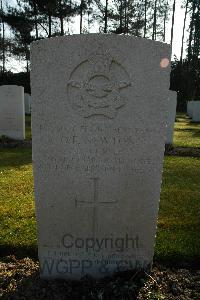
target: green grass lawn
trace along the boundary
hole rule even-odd
[[[185,262],[193,263],[198,260],[199,265],[200,263],[200,182],[200,158],[184,157],[173,157],[165,157],[163,179],[159,215],[155,254],[155,258],[161,261],[171,262],[173,264]]]
[[[179,113],[176,118],[174,134],[174,144],[175,146],[192,147],[200,147],[200,123],[193,123],[191,119],[188,118],[185,114],[181,114]]]
[[[7,254],[13,251],[20,255],[22,250],[28,250],[32,251],[36,244],[36,226],[34,210],[33,191],[33,181],[31,155],[31,149],[25,149],[16,148],[12,149],[0,149],[0,187],[1,185],[0,194],[0,229],[1,233],[0,238],[1,253],[6,250]]]
[[[163,180],[159,215],[158,228],[155,252],[155,259],[159,261],[172,262],[180,263],[184,261],[191,262],[196,259],[200,262],[200,183],[200,158],[165,157]],[[34,209],[33,186],[33,180],[31,158],[31,149],[24,149],[16,148],[14,149],[0,149],[0,222],[1,238],[0,242],[1,250],[1,255],[7,255],[13,253],[19,256],[27,256],[25,255],[37,256],[36,245],[36,225]]]

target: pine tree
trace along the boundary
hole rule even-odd
[[[14,38],[12,42],[12,46],[11,50],[13,55],[15,56],[24,58],[26,61],[26,68],[27,72],[29,71],[30,49],[30,44],[34,39],[34,37],[30,34],[33,30],[34,26],[34,22],[30,20],[24,12],[11,7],[9,7],[7,13],[3,15],[3,18],[4,22],[8,24],[12,30],[14,35]]]
[[[173,5],[172,19],[171,32],[171,42],[170,43],[172,47],[173,40],[174,26],[175,13],[176,5],[176,0],[174,0]]]

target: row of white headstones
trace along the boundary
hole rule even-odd
[[[0,136],[4,136],[8,137],[12,139],[21,140],[25,140],[25,114],[30,115],[31,113],[31,97],[28,93],[24,93],[24,88],[20,86],[12,85],[4,85],[0,87]]]
[[[192,118],[192,121],[195,122],[200,122],[200,101],[188,101],[187,106],[187,113],[190,118]]]
[[[25,121],[24,114],[29,115],[31,114],[31,98],[30,94],[24,92],[24,88],[20,86],[10,85],[0,86],[0,136],[4,135],[10,138],[22,140],[25,139]],[[173,91],[169,91],[168,108],[167,129],[166,144],[173,144],[173,139],[174,125],[176,113],[177,99],[177,93]],[[188,102],[188,113],[190,117],[192,114],[192,105],[195,101],[190,101],[192,102]]]

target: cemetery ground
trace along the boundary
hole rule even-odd
[[[174,134],[174,146],[185,147],[200,147],[200,124],[192,122],[190,118],[186,117],[185,114],[178,113],[176,117],[175,129]]]
[[[0,147],[0,216],[1,238],[0,245],[1,249],[0,282],[0,289],[3,299],[185,299],[200,299],[200,186],[200,124],[193,123],[183,114],[177,114],[174,139],[174,146],[180,150],[165,156],[163,177],[156,243],[153,269],[151,275],[140,272],[135,273],[129,272],[114,275],[112,278],[96,281],[89,278],[85,278],[79,282],[67,282],[61,280],[50,282],[39,279],[37,255],[36,226],[33,192],[33,181],[31,151],[31,147]],[[26,117],[26,132],[27,140],[31,139],[30,117]]]

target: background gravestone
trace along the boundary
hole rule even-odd
[[[0,86],[0,136],[4,135],[10,138],[18,140],[22,140],[25,139],[25,123],[24,100],[24,88],[20,86],[10,85],[3,85],[5,86]]]
[[[192,117],[192,121],[196,122],[200,122],[200,101],[194,101],[193,104]]]
[[[26,93],[24,95],[25,111],[25,114],[29,114],[27,115],[31,114],[31,98],[30,94]]]
[[[188,101],[187,106],[187,113],[190,118],[192,117],[193,105],[195,101]]]
[[[97,277],[109,275],[114,271],[142,268],[148,269],[152,262],[159,202],[165,138],[167,103],[170,67],[170,46],[157,42],[129,36],[91,34],[93,35],[77,35],[34,42],[31,47],[32,69],[31,77],[32,97],[32,117],[33,155],[36,209],[37,215],[39,256],[41,267],[41,275],[46,278],[50,277],[79,278],[88,273]]]
[[[173,91],[169,91],[168,104],[167,122],[167,131],[166,144],[173,144],[174,126],[176,115],[177,97],[177,92]]]

